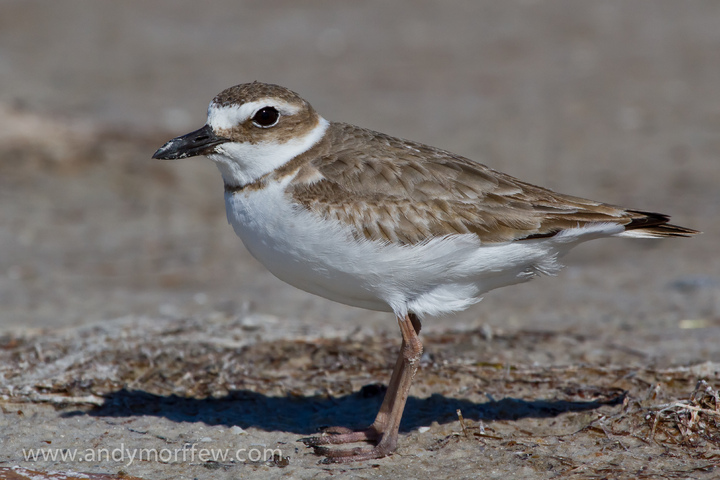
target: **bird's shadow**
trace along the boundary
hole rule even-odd
[[[333,425],[339,425],[354,428],[363,428],[371,423],[382,401],[384,389],[365,387],[359,392],[338,397],[269,396],[248,390],[233,391],[224,397],[199,399],[182,397],[174,395],[162,396],[140,391],[123,389],[106,395],[104,405],[88,411],[66,411],[63,416],[89,415],[99,417],[119,417],[150,416],[163,417],[175,422],[200,422],[210,425],[237,426],[244,428],[252,427],[267,431],[283,431],[306,435],[315,433],[321,428]],[[596,409],[604,405],[616,405],[623,402],[624,394],[605,400],[585,401],[547,400],[525,400],[510,398],[482,403],[477,403],[462,399],[449,398],[439,394],[434,394],[427,398],[408,397],[400,431],[408,432],[436,421],[442,424],[458,420],[457,410],[461,411],[464,419],[492,421],[497,420],[515,420],[525,418],[551,418],[567,412],[576,412]]]

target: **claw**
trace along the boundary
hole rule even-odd
[[[297,442],[301,442],[305,444],[306,446],[310,447],[321,444],[320,439],[320,437],[305,437],[297,440]]]
[[[327,456],[331,454],[332,450],[329,448],[324,446],[315,445],[313,448],[314,454],[323,456]]]

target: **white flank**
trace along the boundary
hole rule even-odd
[[[304,136],[294,138],[284,143],[264,142],[254,144],[248,143],[228,142],[217,146],[214,153],[207,156],[216,163],[226,184],[234,186],[240,186],[245,185],[280,167],[292,159],[308,150],[322,138],[329,124],[324,118],[320,117],[317,126]]]
[[[276,108],[281,115],[291,115],[297,113],[301,107],[289,104],[281,100],[274,98],[266,98],[238,105],[219,106],[212,101],[208,108],[207,122],[214,130],[221,129],[230,129],[246,121],[262,108],[270,106]]]
[[[462,310],[479,301],[481,294],[493,289],[526,281],[540,274],[555,274],[561,267],[556,260],[580,241],[618,233],[618,225],[608,224],[572,229],[550,238],[483,246],[474,234],[454,235],[433,239],[421,244],[406,246],[354,239],[347,228],[335,220],[325,220],[292,204],[285,192],[290,177],[259,190],[225,194],[228,220],[249,251],[278,278],[305,291],[349,305],[403,315],[409,311],[421,316],[443,314]]]
[[[665,238],[665,236],[658,234],[653,233],[646,230],[640,229],[634,229],[630,230],[622,231],[614,236],[620,237],[631,238]]]

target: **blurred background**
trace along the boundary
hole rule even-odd
[[[0,8],[0,327],[32,329],[90,324],[129,316],[230,318],[249,311],[337,331],[359,328],[397,329],[389,316],[338,305],[296,290],[274,278],[246,252],[226,222],[221,179],[212,163],[201,158],[170,162],[152,161],[151,154],[166,140],[204,125],[207,103],[223,88],[255,80],[281,84],[303,95],[325,118],[351,123],[445,148],[526,180],[570,194],[672,215],[676,223],[706,232],[695,239],[657,241],[608,240],[588,243],[572,253],[561,276],[490,293],[481,304],[453,319],[426,322],[429,328],[458,328],[486,324],[497,327],[652,330],[674,337],[680,328],[693,327],[698,340],[720,330],[720,261],[717,254],[720,204],[720,8],[719,1],[493,1],[298,2],[178,1],[2,0]]]

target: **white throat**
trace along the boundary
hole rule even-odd
[[[207,156],[216,163],[226,185],[235,186],[242,186],[252,182],[280,167],[311,148],[323,137],[330,123],[318,115],[318,125],[301,137],[297,137],[283,143],[267,142],[262,142],[254,144],[248,143],[227,142],[218,146],[215,153]]]

